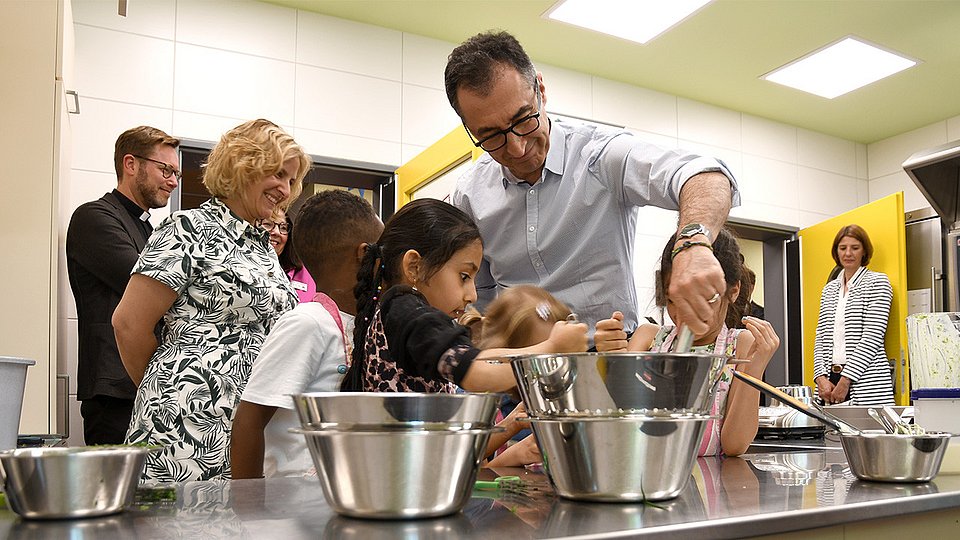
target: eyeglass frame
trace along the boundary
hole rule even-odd
[[[493,133],[480,140],[476,139],[464,123],[462,123],[470,139],[474,146],[480,148],[489,153],[500,150],[507,145],[509,132],[520,138],[527,136],[533,133],[539,129],[541,124],[540,119],[542,112],[542,101],[538,85],[534,85],[535,92],[537,100],[537,112],[524,117],[515,122],[506,128]],[[538,124],[531,130],[522,134],[514,130],[517,126],[534,118]],[[482,146],[485,142],[502,134],[504,140],[503,144],[492,149],[487,149]]]
[[[168,179],[173,175],[179,183],[182,181],[182,171],[178,171],[168,164],[162,161],[134,154],[128,154],[133,157],[154,163],[159,166],[163,179]]]
[[[275,227],[278,229],[280,235],[289,235],[289,224],[285,221],[275,221],[267,219],[261,219],[257,221],[257,226],[271,234]],[[265,225],[269,223],[271,225],[269,228]]]

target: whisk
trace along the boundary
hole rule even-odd
[[[549,322],[552,317],[552,311],[550,305],[545,302],[540,302],[535,308],[536,313],[543,321]],[[566,322],[576,323],[579,322],[578,316],[574,313],[570,313],[565,319]]]

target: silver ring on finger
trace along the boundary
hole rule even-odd
[[[713,296],[706,300],[708,304],[713,304],[720,300],[721,294],[718,292],[713,295]]]

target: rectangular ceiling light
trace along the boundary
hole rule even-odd
[[[853,37],[847,37],[781,67],[761,78],[823,97],[832,99],[916,65],[917,61],[892,53]]]
[[[545,17],[643,44],[675,25],[711,1],[709,0],[560,0],[545,13]]]

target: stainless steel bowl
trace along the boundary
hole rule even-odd
[[[446,423],[465,428],[485,428],[493,425],[502,395],[493,393],[458,394],[331,392],[319,392],[292,395],[294,405],[303,428],[321,427],[328,423],[380,426],[387,424],[399,424],[403,427],[409,427],[419,423]]]
[[[678,412],[704,414],[709,412],[717,382],[727,358],[721,355],[654,353],[578,353],[561,355],[520,355],[509,357],[528,414],[533,417],[611,416],[644,414],[649,416],[666,415]]]
[[[0,452],[0,460],[4,477],[4,489],[11,510],[28,519],[78,518],[107,515],[119,512],[132,501],[150,447],[111,447],[51,448],[30,448]]]
[[[888,434],[882,431],[871,430],[853,434],[841,434],[840,438],[850,469],[858,479],[882,482],[925,482],[934,478],[938,472],[951,437],[950,433],[930,432],[924,435],[912,435]]]
[[[475,478],[490,435],[499,428],[395,431],[358,431],[325,428],[321,429],[295,429],[291,431],[304,435],[328,504],[338,513],[353,517],[385,519],[434,517],[455,513],[463,508],[469,499]]]
[[[677,497],[689,480],[703,432],[710,417],[700,416],[674,417],[528,419],[537,438],[543,457],[544,466],[559,495],[569,499],[593,501],[615,501],[664,500]]]

